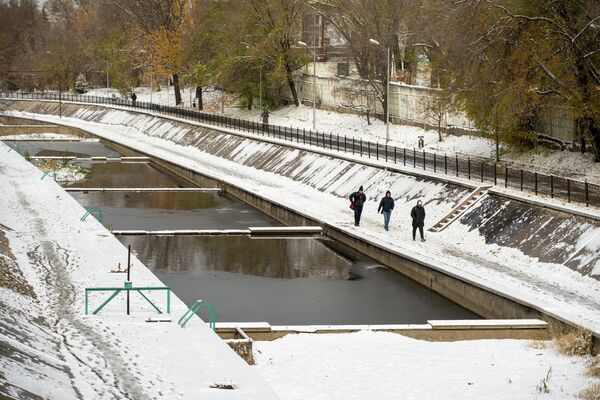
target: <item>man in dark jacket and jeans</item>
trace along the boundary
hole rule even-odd
[[[355,222],[355,226],[359,226],[364,202],[366,202],[366,196],[363,191],[363,187],[361,185],[358,191],[351,194],[349,198],[351,202],[351,207],[354,211]]]
[[[391,192],[387,190],[385,197],[381,200],[377,211],[382,213],[384,217],[384,227],[387,232],[389,229],[389,223],[391,215],[391,211],[393,210],[394,206],[394,201],[391,196]]]
[[[421,200],[419,200],[416,205],[411,211],[412,223],[413,231],[412,229],[413,242],[416,238],[416,231],[418,227],[421,238],[421,241],[424,242],[425,240],[423,230],[424,225],[425,211]]]

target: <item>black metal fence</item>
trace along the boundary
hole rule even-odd
[[[236,129],[264,136],[342,152],[435,173],[465,178],[481,183],[514,188],[518,190],[587,205],[600,206],[600,186],[572,179],[514,168],[491,161],[474,160],[464,156],[430,153],[421,150],[396,147],[337,134],[333,134],[297,128],[263,124],[258,122],[176,107],[167,106],[151,103],[95,96],[49,93],[0,92],[0,98],[17,99],[50,100],[62,102],[77,102],[91,104],[102,104],[151,111],[227,128]]]

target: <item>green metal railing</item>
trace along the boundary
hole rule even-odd
[[[103,214],[102,210],[98,207],[90,207],[86,212],[80,219],[80,221],[85,221],[87,217],[95,212],[97,212],[98,216],[97,217],[98,220],[101,224],[103,221]]]
[[[42,180],[47,176],[50,174],[52,174],[55,182],[57,179],[56,175],[56,171],[50,169],[46,171],[45,171],[41,178],[40,179]]]
[[[109,287],[85,288],[85,314],[88,315],[89,299],[89,292],[113,292],[103,303],[92,312],[93,316],[99,312],[108,304],[120,293],[124,291],[127,292],[137,292],[160,314],[164,314],[142,291],[166,291],[167,293],[166,302],[167,314],[170,314],[170,294],[171,290],[170,287],[133,287],[131,282],[125,282],[124,287],[121,288],[117,287]]]
[[[208,310],[209,316],[209,326],[214,332],[215,330],[216,320],[213,305],[203,300],[197,300],[186,312],[179,320],[178,323],[183,329],[187,323],[200,309],[204,308]]]

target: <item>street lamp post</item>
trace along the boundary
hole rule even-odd
[[[390,70],[390,50],[389,45],[386,49],[386,56],[387,54],[386,62],[387,66],[386,73],[386,90],[385,113],[386,135],[386,143],[389,142],[389,100],[390,102],[389,96],[389,92]],[[369,41],[374,44],[383,48],[379,41],[371,38]]]
[[[307,48],[313,57],[313,110],[312,127],[313,131],[316,131],[316,52],[314,46],[312,52],[306,43],[302,41],[298,41],[298,44],[303,46]],[[314,41],[314,36],[313,38],[313,43]]]

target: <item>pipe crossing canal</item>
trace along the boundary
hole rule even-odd
[[[89,172],[77,182],[61,183],[84,208],[96,207],[102,209],[102,223],[109,229],[121,231],[152,231],[148,234],[116,236],[125,246],[130,245],[144,263],[190,307],[198,299],[206,300],[215,306],[217,322],[266,322],[279,325],[401,324],[420,324],[430,320],[475,319],[479,317],[448,299],[337,242],[323,236],[289,237],[257,236],[245,233],[252,227],[282,227],[279,223],[259,211],[237,201],[218,190],[163,190],[167,188],[194,188],[190,184],[162,170],[152,163],[99,163],[84,161],[76,163]],[[73,143],[32,143],[25,146],[19,141],[19,152],[28,149],[30,155],[74,155],[78,157],[99,156],[122,157],[105,143],[87,143],[72,147]],[[202,234],[202,231],[240,231],[236,235]],[[203,188],[216,188],[215,182],[206,178],[198,184]],[[198,234],[178,235],[163,231],[178,231],[196,230]],[[132,280],[135,285],[135,264],[132,269]]]

